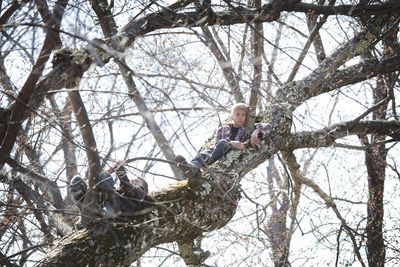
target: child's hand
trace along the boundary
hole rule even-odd
[[[126,165],[126,162],[124,161],[117,161],[114,165],[114,167],[107,169],[109,170],[105,171],[111,174],[115,172],[113,171],[117,171],[120,167],[122,167]]]
[[[230,141],[230,143],[234,149],[235,148],[241,150],[243,150],[245,147],[243,143],[238,141]]]
[[[125,166],[126,164],[127,163],[123,160],[119,160],[121,161],[117,161],[114,166],[114,169],[117,170],[121,167]]]
[[[251,136],[251,140],[250,141],[253,147],[257,146],[258,147],[260,143],[260,141],[258,137],[259,131],[257,128],[256,130],[254,130]]]

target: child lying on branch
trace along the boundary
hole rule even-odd
[[[97,178],[97,183],[95,187],[99,194],[99,200],[105,214],[110,217],[121,216],[127,216],[134,215],[136,211],[142,209],[144,200],[148,192],[148,183],[143,179],[138,177],[134,179],[130,180],[126,174],[126,170],[124,166],[125,162],[117,162],[114,167],[106,171],[101,171]],[[70,188],[72,196],[81,211],[84,204],[84,199],[87,193],[87,186],[83,179],[79,176],[75,176],[71,181]],[[114,181],[111,174],[115,172],[121,186],[117,189],[114,188]]]

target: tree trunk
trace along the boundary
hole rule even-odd
[[[386,159],[387,155],[387,150],[384,144],[370,148],[366,151],[365,155],[368,174],[368,188],[369,196],[367,208],[367,225],[366,229],[367,241],[367,257],[370,266],[384,266],[386,251],[383,233],[384,211],[384,205],[383,201],[384,193],[385,172],[387,165]],[[394,27],[391,25],[396,23],[397,17],[390,17],[387,21],[383,29],[385,36],[383,39],[383,57],[388,58],[396,54],[399,45],[397,40],[398,30],[398,26]],[[393,75],[379,75],[377,81],[377,86],[373,93],[373,98],[375,104],[387,98],[394,85]],[[385,120],[387,116],[388,101],[373,111],[373,120]],[[387,138],[383,135],[371,134],[371,144],[383,141]]]
[[[366,152],[366,159],[368,174],[368,187],[369,197],[367,207],[367,213],[368,215],[366,231],[367,241],[366,243],[367,247],[367,255],[369,266],[384,266],[385,260],[385,247],[383,235],[383,225],[384,207],[383,202],[385,177],[386,159],[385,145],[381,145]],[[377,140],[382,139],[382,137],[373,136],[373,139]]]

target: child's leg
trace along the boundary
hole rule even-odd
[[[111,174],[108,173],[104,171],[101,171],[98,176],[97,179],[97,181],[96,188],[100,190],[113,190],[114,188],[114,181],[111,175]]]
[[[200,168],[205,166],[208,162],[213,152],[213,151],[209,149],[200,153],[194,158],[191,160],[190,165],[191,165],[200,169],[193,169],[193,174],[195,177],[201,174]]]
[[[213,151],[209,149],[198,154],[191,160],[190,165],[200,168],[205,166],[205,165],[209,159]]]
[[[215,147],[215,148],[207,162],[207,164],[211,165],[212,164],[223,157],[226,153],[230,151],[232,148],[231,144],[227,140],[223,139],[224,140],[220,140]]]
[[[101,201],[106,213],[108,216],[112,216],[116,215],[117,211],[117,206],[114,188],[114,182],[112,177],[109,173],[102,171],[99,174],[98,178],[98,182],[96,186],[99,191],[101,194]]]
[[[200,168],[204,166],[209,158],[212,152],[212,150],[207,150],[202,152],[197,155],[188,163],[187,162],[185,158],[183,156],[179,155],[175,157],[175,162],[179,165],[177,165],[182,171],[185,175],[187,177],[193,179],[193,178],[197,178],[201,173]],[[191,168],[185,165],[190,165],[197,168]]]

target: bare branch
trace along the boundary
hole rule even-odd
[[[320,65],[324,59],[325,59],[326,55],[321,36],[319,32],[317,32],[313,41],[314,46],[317,56],[317,61],[318,61]],[[312,32],[317,23],[318,14],[310,13],[306,15],[307,17],[307,23],[310,33]],[[322,4],[326,1],[322,0],[318,0],[318,4]]]
[[[259,98],[260,93],[260,89],[262,78],[262,56],[264,53],[264,38],[263,25],[259,22],[254,23],[254,28],[252,28],[252,36],[253,40],[252,44],[253,56],[253,75],[251,87],[251,91],[249,101],[249,111],[247,117],[246,124],[246,128],[252,132],[256,118],[256,110]],[[254,3],[254,7],[258,8],[261,7],[261,0],[255,0]]]
[[[20,164],[15,160],[9,157],[5,157],[5,163],[6,163],[13,168],[13,170],[21,173],[26,175],[36,183],[41,185],[41,187],[47,189],[43,192],[47,194],[49,199],[53,199],[53,201],[52,201],[55,205],[59,204],[62,205],[62,197],[59,189],[56,183],[48,178],[44,176],[37,173],[31,169],[29,169],[25,167]]]
[[[309,179],[302,177],[302,176],[299,170],[299,164],[298,164],[294,154],[291,152],[284,152],[283,154],[288,165],[293,178],[300,184],[306,185],[312,188],[325,202],[328,207],[332,208],[338,218],[352,241],[354,251],[359,261],[362,266],[366,266],[361,256],[360,251],[357,245],[356,239],[354,234],[354,230],[348,225],[331,197],[324,192],[319,186]]]
[[[320,29],[326,21],[328,17],[327,15],[324,15],[318,23],[316,23],[310,34],[304,47],[292,70],[292,72],[290,73],[286,83],[292,82],[296,75],[311,45],[314,41],[315,38],[319,32]]]
[[[59,44],[54,42],[54,31],[57,31],[60,27],[62,17],[65,8],[67,4],[67,0],[59,0],[55,5],[54,13],[52,18],[47,25],[51,29],[55,29],[47,32],[41,51],[35,64],[23,87],[21,89],[18,96],[18,101],[15,102],[8,126],[4,137],[0,136],[1,143],[0,152],[0,167],[4,164],[5,160],[4,156],[8,156],[10,154],[15,142],[20,127],[26,115],[26,108],[25,108],[34,92],[35,86],[40,77],[47,62],[50,56],[51,51]]]
[[[34,204],[38,206],[41,212],[48,213],[52,221],[55,224],[56,228],[61,235],[66,235],[72,232],[72,229],[65,220],[62,214],[58,213],[50,213],[48,209],[55,210],[59,210],[49,203],[51,202],[46,203],[44,197],[37,192],[33,190],[23,182],[20,178],[16,178],[8,179],[6,174],[0,173],[1,178],[2,182],[8,183],[13,185],[20,194],[25,199],[28,204],[32,205]],[[35,216],[36,216],[41,225],[41,230],[44,231],[49,239],[52,235],[47,228],[42,218],[42,214],[35,212]],[[27,170],[23,170],[22,166],[14,169],[30,177],[33,175],[40,176],[32,172],[28,172]],[[54,187],[54,184],[48,187]],[[9,161],[8,160],[7,165]],[[40,177],[42,179],[44,178]]]
[[[26,3],[30,2],[30,0],[27,0],[23,1],[13,1],[12,5],[6,10],[0,18],[0,25],[1,25],[5,24],[14,13],[16,11],[26,4]]]
[[[243,94],[241,93],[239,83],[239,79],[238,75],[233,68],[232,61],[228,58],[226,58],[218,46],[210,30],[206,27],[203,26],[201,27],[203,34],[201,37],[198,35],[199,39],[209,48],[211,52],[215,57],[229,86],[234,97],[236,102],[244,102]]]
[[[96,143],[86,109],[80,95],[79,91],[73,90],[68,93],[68,95],[72,105],[73,111],[77,120],[81,133],[85,147],[86,153],[88,159],[89,171],[89,188],[93,188],[96,183],[95,176],[101,171],[100,158],[98,152]]]
[[[58,108],[56,101],[54,101],[53,97],[48,98],[57,116],[60,116],[60,122],[62,129],[63,133],[62,140],[62,147],[64,155],[65,162],[66,168],[66,177],[68,184],[73,177],[73,176],[77,175],[77,163],[75,155],[75,150],[74,145],[72,141],[73,135],[72,137],[71,116],[72,109],[71,102],[67,99],[66,103],[62,111]]]
[[[169,161],[174,161],[175,155],[167,140],[161,130],[147,106],[139,92],[130,73],[129,69],[126,68],[126,64],[119,64],[120,69],[125,82],[129,92],[130,92],[129,97],[133,100],[137,107],[146,124],[164,155]],[[178,168],[174,164],[169,164],[176,177],[182,177]]]

